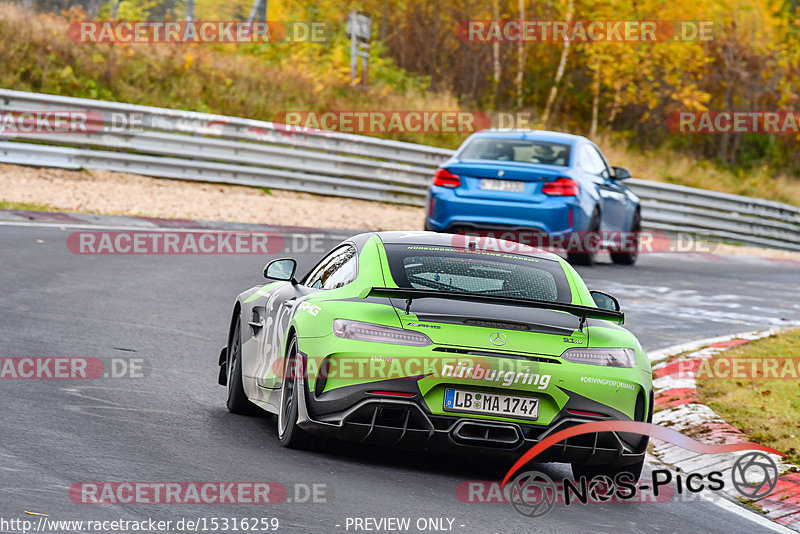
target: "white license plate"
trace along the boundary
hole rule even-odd
[[[480,183],[480,188],[484,190],[519,193],[524,192],[525,182],[517,181],[504,180],[486,179],[482,179]]]
[[[447,411],[511,417],[515,418],[536,420],[538,417],[539,399],[534,397],[527,397],[472,391],[459,390],[447,388],[445,392],[443,409]]]

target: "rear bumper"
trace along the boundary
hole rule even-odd
[[[410,449],[480,451],[520,455],[550,435],[575,425],[596,420],[587,418],[565,417],[546,427],[503,422],[434,415],[428,413],[414,401],[389,399],[366,399],[344,412],[316,419],[309,418],[299,426],[314,434],[355,442],[363,442]],[[645,457],[648,439],[641,437],[637,443],[629,443],[619,433],[607,432],[569,438],[551,447],[536,459],[542,462],[575,462],[593,465],[609,464],[626,465],[638,462]]]
[[[555,432],[583,423],[617,419],[630,420],[627,416],[612,408],[577,394],[573,395],[557,416],[547,425],[541,425],[432,413],[424,402],[417,380],[409,377],[343,387],[317,395],[304,385],[299,403],[298,425],[312,434],[354,442],[363,442],[409,449],[473,452],[477,451],[518,456]],[[648,440],[646,436],[606,432],[573,437],[558,443],[537,457],[538,462],[575,462],[592,465],[611,464],[626,465],[638,462],[645,457]],[[593,411],[606,414],[605,418],[569,414],[568,410]],[[412,395],[408,397],[394,397],[373,393],[377,390]],[[652,395],[648,407],[652,413]]]
[[[581,230],[584,218],[576,197],[550,197],[543,201],[492,199],[461,196],[452,189],[440,187],[431,187],[428,197],[426,228],[436,231],[451,231],[460,227],[473,227],[481,229],[498,228],[509,228],[530,229],[549,234],[567,233]]]

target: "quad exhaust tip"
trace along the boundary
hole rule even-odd
[[[514,425],[489,423],[474,421],[460,421],[452,432],[453,438],[457,441],[465,444],[479,446],[515,447],[523,441],[523,437],[518,427]]]

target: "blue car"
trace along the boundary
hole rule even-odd
[[[605,238],[617,232],[640,232],[641,222],[639,198],[621,183],[632,175],[628,170],[620,167],[611,167],[597,146],[585,137],[557,132],[530,130],[479,131],[468,138],[453,156],[436,171],[428,195],[428,208],[425,225],[427,230],[455,233],[490,231],[532,231],[547,234],[548,242],[567,242],[574,233],[579,232],[581,241],[587,234],[605,242],[614,263],[632,265],[637,260],[638,246],[616,246]],[[569,262],[581,265],[591,265],[595,261],[596,247],[566,248]]]

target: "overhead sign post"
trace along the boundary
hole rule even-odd
[[[361,84],[366,86],[368,79],[368,66],[371,32],[371,15],[353,10],[348,16],[347,23],[347,33],[351,40],[351,78],[354,83],[358,76],[358,57],[361,57],[362,62]]]

